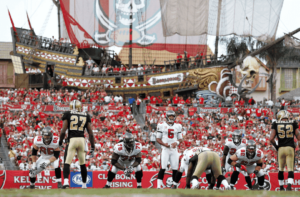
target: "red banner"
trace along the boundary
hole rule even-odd
[[[0,189],[6,189],[17,188],[22,189],[28,185],[30,185],[29,171],[0,171]],[[114,180],[111,185],[112,188],[136,188],[137,186],[136,180],[134,174],[131,175],[131,177],[126,177],[123,172],[118,172]],[[49,173],[42,172],[40,176],[37,177],[36,188],[43,189],[48,189],[57,188],[57,185],[54,171],[49,171]],[[158,172],[154,171],[143,171],[142,188],[157,188],[157,180]],[[108,171],[94,171],[91,176],[93,188],[101,188],[105,186],[107,179],[107,175]],[[278,177],[278,173],[268,173],[265,177],[264,190],[270,190],[275,191],[279,190]],[[241,173],[239,176],[238,183],[234,186],[238,190],[247,190],[248,188],[244,177]],[[170,188],[172,184],[172,172],[166,172],[164,177],[163,184],[168,188]],[[292,186],[293,190],[300,191],[300,173],[295,173],[294,178],[294,183]],[[201,189],[206,189],[208,186],[206,178],[204,173],[199,180]],[[252,184],[254,189],[258,187],[258,182],[256,176],[251,176]],[[185,176],[183,176],[180,182],[179,188],[185,188],[186,182]],[[227,173],[224,177],[228,177],[232,173]],[[286,182],[288,174],[284,173]],[[71,178],[70,181],[74,181],[76,179]]]

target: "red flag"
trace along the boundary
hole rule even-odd
[[[33,30],[31,25],[29,17],[27,12],[26,12],[29,26],[31,30]]]
[[[12,25],[14,31],[16,36],[17,41],[19,41],[19,39],[16,28],[15,29],[14,23],[11,16],[9,9],[8,12]]]
[[[14,23],[11,16],[9,9],[8,12],[12,25],[14,31],[17,35],[17,31],[14,25]]]

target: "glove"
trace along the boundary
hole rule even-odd
[[[64,147],[63,145],[59,145],[60,151],[63,151]]]
[[[259,172],[260,171],[256,170],[253,172],[257,177],[257,175]]]
[[[240,170],[248,172],[247,171],[246,166],[242,165],[241,164]]]
[[[36,166],[36,162],[33,162],[32,165],[31,169],[33,170],[37,168]]]
[[[134,170],[135,169],[131,166],[130,165],[127,169],[129,173],[130,171],[130,175]]]
[[[241,164],[240,163],[236,163],[235,166],[236,167],[241,168]]]
[[[223,175],[226,174],[226,168],[224,167],[222,167],[222,173]]]
[[[191,181],[192,185],[191,189],[195,189],[199,188],[199,183],[197,179],[194,179]]]
[[[124,173],[126,177],[130,177],[131,172],[127,169],[129,168],[126,168],[124,171]]]
[[[40,167],[44,170],[45,169],[50,165],[50,160],[46,160],[46,161],[42,163]]]
[[[91,148],[91,150],[89,154],[90,158],[93,158],[94,156],[94,148]]]

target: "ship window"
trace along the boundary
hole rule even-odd
[[[165,91],[167,92],[163,92],[164,97],[169,97],[170,95],[170,91]]]
[[[115,79],[115,83],[121,83],[121,77],[116,77]]]
[[[138,76],[138,82],[143,82],[144,80],[144,76],[142,75],[140,76]]]

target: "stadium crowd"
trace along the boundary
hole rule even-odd
[[[8,156],[22,170],[27,170],[31,168],[32,163],[30,159],[33,141],[34,137],[40,135],[44,127],[51,127],[54,135],[58,136],[62,127],[62,113],[44,113],[40,107],[43,104],[51,104],[60,103],[67,104],[72,100],[77,99],[84,103],[92,103],[93,105],[114,106],[125,106],[123,110],[111,112],[104,108],[104,111],[98,111],[94,109],[86,109],[91,116],[92,124],[92,128],[94,133],[96,150],[93,158],[86,157],[86,165],[89,170],[108,170],[110,166],[110,160],[113,150],[114,145],[120,141],[125,132],[129,132],[133,133],[136,139],[143,144],[142,153],[142,167],[144,171],[158,171],[160,164],[160,148],[156,141],[156,124],[165,120],[165,113],[169,107],[177,107],[176,114],[176,122],[182,124],[183,128],[182,132],[184,137],[183,142],[179,145],[178,152],[182,155],[185,150],[192,147],[203,146],[212,149],[222,157],[223,149],[227,138],[231,138],[232,131],[240,128],[243,132],[243,137],[248,140],[252,139],[255,140],[257,147],[262,150],[265,156],[263,168],[265,172],[270,171],[278,171],[277,152],[270,143],[269,139],[271,130],[271,123],[276,117],[269,104],[262,107],[257,102],[232,99],[233,105],[229,113],[224,113],[202,110],[199,107],[196,113],[190,114],[188,111],[188,106],[203,106],[205,103],[203,97],[195,98],[188,98],[185,100],[177,95],[174,98],[164,101],[159,97],[150,96],[142,100],[138,98],[137,99],[129,98],[129,102],[125,101],[121,96],[116,96],[108,95],[103,88],[99,87],[85,91],[66,90],[48,90],[26,89],[10,90],[4,89],[0,90],[0,99],[1,105],[9,103],[13,103],[26,104],[34,106],[34,110],[26,111],[18,111],[0,110],[1,135],[6,137],[9,148]],[[138,105],[142,102],[147,102],[145,121],[145,126],[141,127],[133,117],[132,110],[130,106],[134,101]],[[296,149],[295,164],[295,171],[300,171],[300,150]],[[71,170],[77,171],[81,169],[76,155],[71,165]],[[299,101],[292,101],[286,102],[282,100],[279,107],[284,107],[287,105],[299,105]],[[60,152],[60,167],[63,168],[64,152]],[[155,110],[155,106],[165,106],[166,111],[159,111]],[[289,117],[300,121],[300,117],[293,117]],[[88,144],[88,135],[86,139]]]

